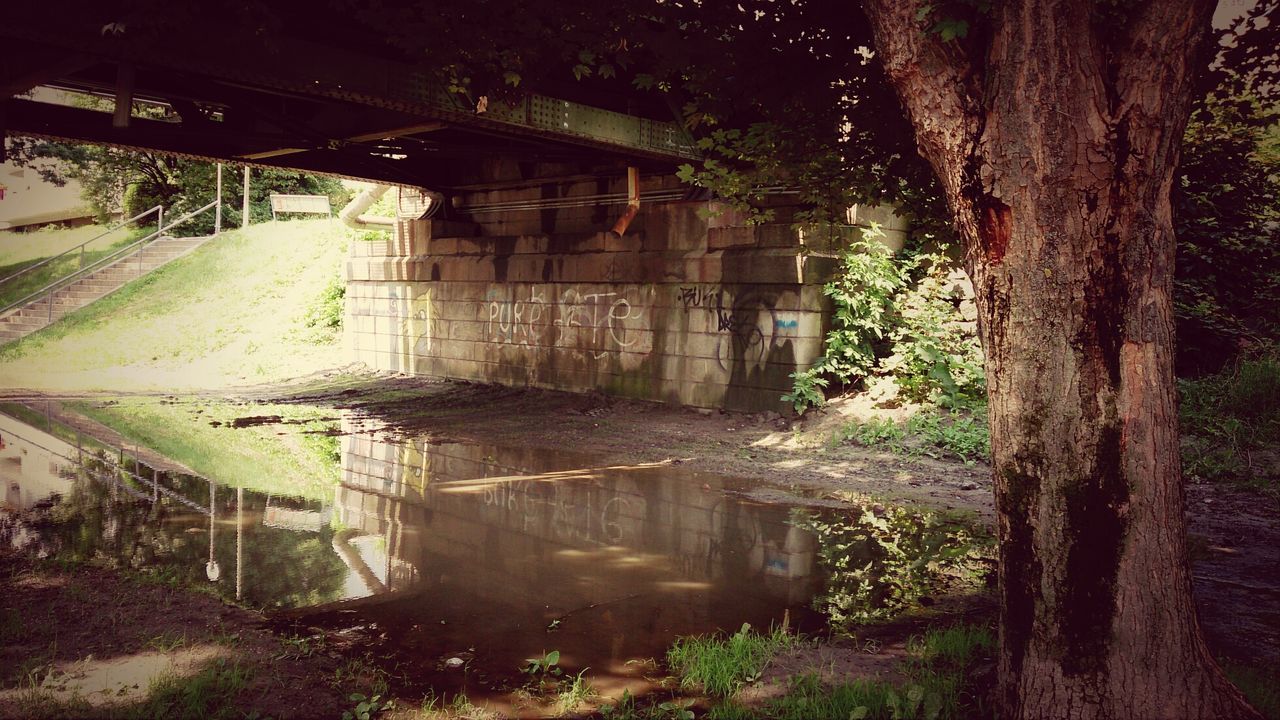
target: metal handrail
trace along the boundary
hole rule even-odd
[[[131,477],[140,483],[151,484],[155,491],[202,513],[209,514],[209,509],[171,489],[162,485],[153,477],[150,481],[135,472],[126,469],[121,463],[111,462],[111,469],[117,472]],[[8,434],[52,455],[80,466],[93,478],[101,482],[102,478],[84,467],[83,457],[74,459],[9,429]],[[113,482],[140,499],[149,500],[146,496],[122,483],[116,478],[112,478]],[[39,427],[31,426],[21,419],[0,411],[0,414],[20,424],[27,425],[39,432]],[[49,434],[55,436],[50,428]],[[118,449],[123,453],[124,447]],[[202,480],[203,476],[195,475]]]
[[[142,218],[154,212],[158,212],[158,228],[162,228],[164,224],[163,217],[163,206],[159,205],[152,208],[119,223],[109,228],[95,237],[65,251],[28,266],[0,280],[0,286],[16,278],[33,271],[78,250],[82,253],[85,247],[117,230]]]
[[[177,220],[137,241],[116,251],[71,275],[66,276],[0,309],[0,317],[12,310],[27,305],[46,293],[49,297],[49,319],[52,320],[53,308],[53,293],[106,266],[115,262],[132,253],[135,249],[140,250],[141,246],[158,238],[161,234],[190,220],[198,215],[211,209],[219,203],[216,199],[206,205],[183,216]]]

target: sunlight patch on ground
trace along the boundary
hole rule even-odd
[[[0,691],[0,706],[8,706],[34,694],[61,703],[81,701],[96,707],[112,707],[133,704],[145,698],[156,681],[166,677],[180,679],[193,676],[207,663],[227,653],[226,649],[213,646],[194,646],[165,653],[150,651],[100,661],[91,656],[77,661],[60,663],[33,673],[30,683],[23,687]]]

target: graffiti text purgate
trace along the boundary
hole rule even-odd
[[[512,290],[510,299],[502,298],[500,290],[490,290],[483,305],[486,340],[505,344],[569,348],[586,351],[598,359],[609,353],[634,347],[640,339],[636,332],[643,329],[644,309],[621,292],[605,292],[583,291],[576,287],[565,288],[548,303],[545,289],[534,286],[522,296],[519,288]]]
[[[486,337],[497,342],[514,344],[533,345],[538,344],[538,333],[543,322],[546,303],[545,297],[539,288],[530,288],[524,300],[516,299],[509,300],[499,299],[497,291],[490,290],[485,307],[487,313],[486,328]]]

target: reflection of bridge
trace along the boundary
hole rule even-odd
[[[585,605],[616,595],[676,591],[713,598],[722,586],[770,597],[783,604],[804,600],[814,587],[814,542],[811,535],[789,524],[785,509],[741,503],[726,495],[720,478],[682,473],[664,464],[591,468],[565,453],[424,440],[391,442],[347,426],[343,439],[343,478],[335,499],[336,519],[342,527],[385,538],[389,589],[404,589],[449,573],[476,595],[505,598],[514,593],[536,604],[550,592],[562,604],[568,596]]]
[[[287,20],[263,35],[238,34],[211,10],[195,25],[161,28],[103,13],[62,13],[55,3],[25,3],[9,9],[0,30],[0,99],[40,86],[96,95],[115,113],[13,98],[5,103],[6,132],[158,150],[203,158],[333,173],[400,185],[398,220],[392,240],[355,243],[347,267],[347,330],[353,358],[376,369],[574,390],[591,390],[704,407],[783,410],[791,373],[818,358],[828,317],[821,286],[837,267],[833,255],[853,234],[851,226],[792,229],[797,197],[781,189],[765,200],[775,219],[760,227],[713,201],[693,200],[672,171],[695,154],[693,142],[661,101],[626,91],[626,83],[570,84],[536,93],[505,91],[502,98],[452,93],[350,19],[310,2],[272,3]],[[884,210],[854,208],[849,225],[884,222],[891,245],[901,241],[906,226]]]

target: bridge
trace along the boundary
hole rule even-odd
[[[760,226],[692,192],[673,175],[677,166],[698,156],[694,139],[660,99],[628,92],[625,83],[583,83],[480,95],[458,92],[375,35],[331,10],[289,2],[289,21],[264,35],[234,34],[213,9],[197,26],[158,26],[108,9],[73,13],[53,2],[11,8],[0,28],[0,121],[6,134],[95,143],[217,161],[318,172],[397,186],[399,213],[390,239],[354,243],[347,265],[347,338],[353,357],[376,369],[574,390],[591,390],[704,407],[781,410],[791,374],[817,358],[830,316],[820,287],[836,269],[835,253],[861,224],[878,220],[899,244],[907,228],[889,212],[865,208],[852,210],[849,227],[791,227],[797,199],[782,188],[767,199],[775,219]],[[93,101],[49,102],[55,91]]]

